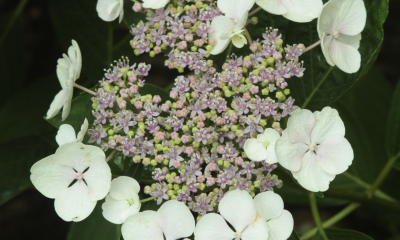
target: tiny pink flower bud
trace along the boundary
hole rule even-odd
[[[192,94],[191,94],[194,99],[198,99],[199,97],[199,92],[195,91],[193,91]]]
[[[238,115],[234,112],[229,115],[229,120],[233,122],[237,122],[238,118]]]
[[[203,128],[205,126],[204,122],[201,121],[197,123],[197,127],[199,128]]]
[[[259,87],[255,85],[254,85],[250,87],[250,92],[253,94],[255,94],[259,92]]]
[[[138,12],[140,12],[142,9],[142,4],[137,2],[133,5],[133,11]]]
[[[229,64],[225,63],[222,65],[222,69],[225,70],[226,70],[228,65]],[[226,75],[224,71],[223,74],[224,72],[224,77]]]
[[[185,144],[188,142],[189,142],[189,137],[185,135],[184,134],[181,138],[181,142]]]
[[[136,74],[132,73],[133,74],[129,75],[128,80],[133,83],[135,83],[137,81],[137,77]]]
[[[168,64],[168,68],[170,69],[174,69],[174,64],[171,60]]]
[[[175,183],[180,184],[182,183],[182,179],[181,181],[179,177],[175,177]]]
[[[216,122],[217,125],[223,125],[225,122],[223,118],[219,117],[217,117]]]
[[[169,111],[169,107],[165,102],[163,105],[162,103],[161,109],[162,111],[167,112]]]
[[[204,45],[204,40],[200,39],[198,39],[195,41],[195,45],[200,47]]]
[[[187,42],[185,41],[181,41],[180,43],[179,41],[178,48],[178,49],[183,50],[187,48]]]
[[[144,116],[140,113],[136,116],[136,120],[139,122],[143,122],[144,118]]]
[[[216,171],[218,168],[217,164],[213,162],[212,162],[207,165],[207,166],[210,171]]]
[[[179,168],[181,166],[181,162],[178,160],[174,160],[173,165],[175,168]]]
[[[179,135],[177,132],[172,132],[171,134],[171,138],[174,139],[180,136]]]
[[[129,90],[130,90],[131,93],[134,94],[138,93],[139,89],[137,85],[132,85]]]
[[[153,102],[153,100],[151,99],[146,99],[146,101],[145,102],[149,104],[152,104]]]
[[[186,147],[185,152],[186,154],[191,155],[194,151],[193,147]],[[184,135],[187,137],[189,136]]]
[[[225,147],[223,145],[219,145],[217,148],[217,152],[220,154],[223,154],[225,150]]]
[[[297,48],[298,46],[298,48],[303,50],[303,52],[306,48],[304,44],[298,44]]]
[[[154,49],[153,48],[155,54],[159,54],[162,50],[160,46],[155,46]]]
[[[198,119],[201,121],[205,121],[206,119],[206,115],[204,113],[200,113],[202,114],[199,114]]]
[[[212,67],[209,68],[209,73],[211,74],[215,74],[216,72],[216,68]]]
[[[249,68],[252,66],[252,63],[250,59],[245,59],[243,65],[244,67]]]
[[[273,54],[273,58],[276,60],[281,60],[282,58],[282,54],[280,52],[276,52]]]
[[[206,186],[211,186],[215,184],[215,180],[214,177],[209,177],[211,178],[208,178],[206,184],[208,185]]]
[[[158,163],[162,163],[164,159],[162,155],[157,155],[155,158],[155,159]]]
[[[243,94],[243,98],[245,101],[249,101],[251,98],[251,97],[250,93],[247,92]]]
[[[250,49],[252,52],[256,52],[258,49],[257,43],[255,42],[254,42],[250,45]]]
[[[165,133],[163,132],[158,131],[155,135],[156,138],[157,136],[157,139],[161,141],[164,140],[165,136]]]
[[[186,109],[186,108],[182,108],[184,109],[180,110],[180,117],[186,117],[189,111],[189,110]]]
[[[185,40],[189,42],[193,41],[193,34],[186,34],[185,36]]]
[[[184,104],[184,102],[183,102],[179,100],[179,101],[176,102],[176,107],[179,109],[183,108]]]
[[[128,98],[129,96],[126,90],[127,89],[121,89],[120,92],[121,97],[124,98]]]
[[[217,42],[217,40],[215,39],[211,39],[210,41],[209,39],[209,43],[211,46],[215,46]]]
[[[134,105],[137,109],[142,109],[143,105],[143,102],[139,101],[136,101]]]
[[[115,149],[116,145],[116,144],[115,140],[111,140],[108,142],[109,148],[114,149]]]
[[[189,11],[194,12],[198,11],[197,10],[197,7],[195,5],[191,5],[189,9]]]
[[[139,129],[136,131],[136,135],[139,136],[144,136],[145,132],[144,129]]]
[[[122,139],[121,135],[116,135],[115,134],[114,139],[116,142],[117,143],[121,143]]]
[[[118,104],[119,108],[124,109],[126,108],[126,101],[125,100],[122,100],[118,101]]]
[[[166,179],[168,183],[174,183],[175,181],[175,177],[174,177],[171,175]]]
[[[160,102],[161,102],[161,97],[159,95],[155,95],[154,97],[153,95],[153,102],[157,104]]]
[[[197,177],[197,181],[200,183],[203,183],[205,180],[205,176],[203,175],[201,175]]]
[[[239,66],[236,70],[236,71],[238,74],[242,74],[243,73],[243,69],[240,67]]]
[[[142,162],[143,164],[143,165],[147,166],[150,165],[151,160],[149,159],[151,158],[144,158]]]
[[[176,99],[178,96],[178,92],[174,91],[172,91],[170,92],[170,96],[172,99]]]
[[[191,24],[190,22],[186,22],[185,21],[184,26],[186,29],[190,29],[192,25]]]
[[[136,48],[136,45],[139,43],[137,42],[139,41],[136,40],[132,41],[132,45],[131,43],[132,48]]]
[[[235,160],[235,164],[237,165],[241,165],[243,163],[243,159],[240,157],[236,157]]]

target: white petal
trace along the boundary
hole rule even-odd
[[[255,0],[218,0],[217,3],[218,7],[225,15],[226,16],[232,19],[236,19],[238,20],[242,18],[242,16],[252,8],[255,2]]]
[[[68,221],[72,221],[77,222],[81,221],[90,215],[96,205],[96,201],[92,201],[89,196],[89,189],[83,181],[77,181],[74,185],[59,192],[56,197],[55,202],[55,209],[57,213],[63,220]]]
[[[69,80],[69,72],[72,64],[69,58],[66,54],[63,54],[63,58],[58,59],[57,64],[56,72],[62,89],[65,89],[67,80]]]
[[[296,171],[300,170],[302,164],[302,160],[304,156],[304,155],[309,148],[306,144],[302,143],[292,143],[289,139],[287,133],[287,129],[283,131],[282,136],[277,141],[275,145],[275,152],[278,162],[285,168],[291,171]]]
[[[276,142],[280,137],[279,133],[274,129],[270,128],[266,128],[264,132],[265,139],[269,144],[267,147],[267,153],[268,157],[266,161],[269,164],[273,164],[278,162],[275,151],[275,144]]]
[[[270,236],[269,240],[287,240],[290,236],[292,233],[294,225],[294,221],[292,215],[287,210],[283,210],[283,213],[277,218],[275,218],[267,222],[267,224],[270,230]]]
[[[323,4],[322,0],[287,0],[283,1],[287,10],[287,13],[283,14],[284,17],[292,21],[297,22],[309,22],[317,18],[321,12],[322,10]]]
[[[332,4],[340,4],[340,11],[336,12],[336,20],[333,24],[335,29],[341,33],[348,35],[355,35],[359,33],[364,29],[366,22],[366,9],[363,0],[354,0],[350,1],[344,0],[331,0]],[[328,7],[330,6],[325,6]]]
[[[156,221],[164,233],[167,240],[173,240],[181,238],[188,237],[192,235],[195,229],[195,222],[194,218],[189,209],[184,203],[175,200],[171,200],[166,202],[158,209],[157,213],[157,217]]]
[[[82,66],[82,59],[81,52],[79,46],[75,40],[72,40],[72,45],[69,49],[68,54],[71,61],[74,66],[75,72],[74,77],[74,81],[76,81],[80,76],[80,74]]]
[[[313,192],[322,192],[328,190],[330,182],[335,178],[335,175],[329,174],[324,171],[321,166],[317,158],[316,154],[309,150],[304,156],[302,163],[301,170],[296,172],[292,172],[293,176],[299,183],[302,186],[306,189]]]
[[[288,120],[287,127],[296,130],[304,139],[305,140],[300,142],[309,144],[310,140],[311,132],[314,126],[315,122],[315,118],[312,112],[306,109],[302,109],[302,110],[298,109],[292,113]],[[290,135],[289,133],[289,137],[291,137]]]
[[[333,174],[338,174],[342,173],[347,170],[350,165],[351,165],[354,158],[354,153],[352,148],[348,140],[343,137],[336,136],[328,138],[318,146],[317,151],[317,155],[322,169],[328,173]]]
[[[74,69],[71,65],[71,69],[70,74],[71,79],[66,82],[67,86],[66,91],[67,89],[67,93],[63,108],[62,117],[62,121],[64,121],[68,116],[70,112],[71,107],[71,103],[73,96],[73,80],[72,80],[74,72],[73,68]]]
[[[196,240],[232,240],[234,237],[234,233],[223,218],[219,215],[214,213],[209,213],[202,217],[198,223],[197,224],[195,229],[194,234]]]
[[[345,44],[351,46],[356,49],[359,49],[360,45],[360,40],[361,42],[362,37],[361,33],[354,36],[344,35],[346,34],[340,34],[335,40]]]
[[[127,200],[132,199],[137,196],[140,190],[140,186],[136,180],[130,177],[122,176],[119,177],[114,179],[113,179],[111,183],[110,194],[114,199],[119,200],[123,200],[123,199]]]
[[[256,209],[257,212],[267,221],[278,217],[282,214],[284,206],[284,204],[282,198],[277,194],[271,191],[266,191],[268,192],[262,192],[255,196],[254,201]]]
[[[102,213],[105,219],[115,224],[122,224],[126,218],[124,219],[121,218],[121,214],[127,209],[129,208],[129,204],[128,201],[124,200],[117,200],[113,199],[110,195],[107,195],[105,202],[102,205]]]
[[[163,234],[155,219],[157,215],[155,211],[145,211],[132,215],[131,217],[127,218],[121,229],[122,235],[125,240],[164,240]]]
[[[220,214],[235,228],[236,232],[241,232],[250,224],[255,221],[256,215],[256,211],[253,199],[248,192],[240,190],[233,190],[225,195],[220,202],[219,207]]]
[[[358,71],[360,69],[361,65],[361,56],[358,50],[349,45],[343,43],[334,39],[333,40],[333,41],[329,50],[330,50],[330,54],[333,61],[338,67],[338,68],[347,73],[354,73]]]
[[[56,141],[58,144],[60,146],[67,143],[72,143],[77,141],[75,134],[75,130],[74,129],[71,125],[67,124],[64,124],[60,126],[56,136]]]
[[[51,104],[49,109],[46,115],[46,119],[50,119],[57,115],[63,106],[68,96],[68,90],[64,89],[63,89],[56,95],[52,103]]]
[[[81,131],[79,132],[78,133],[77,137],[76,142],[82,142],[86,133],[88,129],[88,120],[85,118],[84,122],[81,127]]]
[[[332,59],[330,55],[330,48],[333,41],[333,36],[327,36],[324,32],[321,39],[321,45],[322,51],[325,57],[325,58],[329,65],[334,66],[335,66],[335,64]]]
[[[248,18],[248,12],[245,12],[244,14],[234,26],[233,28],[233,32],[236,32],[242,30],[245,26],[247,22]]]
[[[118,16],[120,14],[119,1],[120,0],[98,0],[96,7],[96,9],[100,18],[105,21],[109,22],[115,20]]]
[[[273,14],[280,15],[287,13],[287,10],[283,3],[282,5],[282,0],[256,0],[256,3],[262,8],[266,11]]]
[[[210,54],[215,55],[216,55],[224,51],[227,47],[230,42],[230,39],[224,38],[226,39],[222,39],[222,35],[228,35],[228,36],[232,33],[234,24],[230,18],[223,16],[218,16],[213,19],[210,27],[213,31],[209,36],[209,40],[214,39],[216,40],[216,44],[210,52]]]
[[[253,161],[262,161],[267,159],[268,155],[267,148],[262,144],[264,143],[260,142],[256,139],[247,139],[244,146],[244,150],[248,158]]]
[[[246,37],[242,34],[237,34],[239,35],[234,35],[232,38],[232,42],[235,47],[238,48],[242,48],[246,43],[247,45],[247,42]]]
[[[269,240],[269,229],[266,220],[263,218],[257,213],[256,220],[247,227],[241,235],[241,239],[244,240]]]
[[[67,166],[63,165],[57,163],[57,159],[55,155],[51,155],[35,163],[31,168],[31,174],[30,178],[35,188],[45,196],[49,198],[55,198],[60,191],[67,188],[72,182],[75,178],[75,173],[72,168]]]
[[[120,8],[119,23],[123,22],[122,21],[124,16],[124,11],[123,0],[119,0],[120,2]]]
[[[168,0],[143,0],[143,8],[157,9],[164,8],[167,4],[170,1]]]
[[[336,109],[333,109],[329,107],[325,107],[321,112],[318,111],[314,112],[315,120],[316,118],[314,129],[312,130],[311,137],[313,143],[320,144],[328,138],[334,136],[344,137],[345,133],[345,129],[344,124],[339,115]]]

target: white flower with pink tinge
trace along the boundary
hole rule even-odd
[[[97,201],[104,198],[107,194],[110,188],[111,180],[111,171],[108,165],[105,161],[105,154],[100,148],[80,143],[66,143],[59,147],[55,154],[49,156],[37,162],[32,166],[30,179],[37,190],[45,196],[49,198],[55,199],[55,209],[57,214],[64,220],[78,222],[88,217],[95,207]]]
[[[247,139],[244,146],[244,150],[248,158],[253,161],[261,161],[265,160],[269,164],[273,164],[278,162],[276,158],[275,149],[275,144],[277,140],[280,136],[276,130],[271,128],[266,128],[263,134],[258,134],[257,138],[253,138]]]
[[[288,121],[287,128],[283,131],[282,137],[278,139],[275,146],[275,150],[278,161],[282,166],[291,171],[294,177],[305,189],[315,192],[324,191],[328,190],[330,182],[334,179],[336,175],[345,172],[351,164],[354,157],[353,149],[348,141],[345,137],[345,129],[344,124],[336,110],[326,106],[321,112],[317,111],[313,113],[308,110],[298,110],[294,111]]]
[[[322,50],[327,62],[332,66],[337,65],[339,69],[347,73],[355,73],[360,69],[361,63],[361,56],[358,50],[360,45],[361,35],[366,23],[366,9],[363,0],[331,0],[325,4],[318,20],[318,32],[321,43]]]
[[[202,217],[198,223],[194,232],[195,240],[229,240],[233,239],[252,240],[286,240],[292,233],[294,224],[292,215],[287,211],[283,209],[284,205],[281,197],[271,191],[260,193],[253,199],[248,192],[240,190],[233,190],[225,195],[219,203],[219,211],[221,215],[214,213],[209,213]],[[233,225],[234,231],[229,227],[226,221]]]
[[[273,14],[280,15],[292,21],[297,22],[309,22],[318,17],[321,12],[323,5],[322,0],[256,0],[257,4],[266,11]]]
[[[168,0],[143,0],[143,8],[153,9],[157,9],[164,8],[167,4],[170,1]]]
[[[86,133],[88,129],[88,120],[85,118],[84,122],[81,127],[81,131],[75,137],[75,132],[74,128],[70,125],[68,124],[64,124],[60,126],[56,136],[56,142],[57,142],[59,146],[61,146],[67,143],[77,143],[82,142]]]
[[[166,202],[157,211],[146,211],[135,214],[127,218],[121,229],[122,235],[125,240],[164,240],[164,235],[166,240],[175,240],[191,236],[195,228],[195,221],[193,216],[188,207],[183,203],[176,200],[171,200]]]
[[[98,0],[96,7],[99,17],[103,20],[108,22],[113,21],[119,16],[119,23],[121,23],[123,19],[124,13],[124,8],[123,10],[124,5],[124,1],[122,0]]]

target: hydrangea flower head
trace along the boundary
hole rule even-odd
[[[326,106],[321,112],[318,111],[313,113],[308,110],[298,110],[294,111],[288,121],[287,128],[282,132],[282,137],[277,140],[275,148],[276,155],[280,164],[287,169],[291,171],[295,179],[306,189],[313,192],[326,191],[329,187],[330,182],[334,179],[336,175],[345,172],[351,163],[354,157],[353,149],[345,137],[345,128],[343,123],[336,110]]]
[[[125,1],[121,0],[98,0],[96,7],[96,9],[100,18],[105,21],[109,22],[115,20],[119,15],[119,21],[121,24],[124,14],[123,6]]]
[[[362,0],[355,0],[351,1],[341,0],[332,0],[325,4],[318,21],[318,33],[321,40],[321,45],[323,53],[328,63],[332,66],[337,65],[339,69],[347,73],[354,73],[359,70],[361,63],[361,56],[358,50],[361,38],[361,33],[365,26],[366,22],[366,11],[364,3]]]

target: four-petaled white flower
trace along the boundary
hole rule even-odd
[[[81,221],[90,215],[94,208],[98,200],[103,199],[107,194],[110,188],[111,180],[111,171],[108,165],[105,161],[105,155],[101,148],[80,143],[68,143],[59,147],[55,154],[49,156],[37,162],[32,166],[30,179],[37,190],[45,196],[49,198],[55,199],[55,209],[58,215],[65,221]]]
[[[164,8],[167,4],[170,1],[168,0],[143,0],[143,8],[153,9],[157,9]]]
[[[59,146],[61,146],[67,143],[77,143],[82,142],[86,133],[88,129],[88,122],[86,118],[85,118],[84,122],[81,127],[81,131],[75,137],[75,132],[74,128],[70,125],[68,124],[64,124],[60,126],[56,136],[56,142],[57,142]]]
[[[62,89],[55,97],[47,113],[46,119],[52,119],[63,107],[62,118],[63,122],[68,116],[70,111],[71,106],[71,102],[73,95],[73,89],[75,81],[79,78],[82,66],[82,59],[80,49],[76,41],[72,39],[72,44],[68,51],[68,56],[65,54],[63,54],[63,58],[58,59],[57,70],[57,75],[62,88]]]
[[[99,17],[103,20],[108,22],[113,21],[119,16],[119,23],[121,23],[123,19],[124,13],[124,8],[123,10],[124,5],[124,1],[122,0],[98,0],[96,7]]]
[[[353,149],[345,137],[345,128],[343,123],[336,110],[326,106],[321,112],[318,111],[313,113],[308,110],[298,110],[294,111],[288,121],[287,128],[282,132],[282,137],[277,140],[275,148],[276,155],[280,164],[287,169],[291,171],[295,179],[306,189],[313,192],[326,191],[329,187],[330,182],[334,179],[336,175],[345,172],[351,164],[354,157]]]
[[[297,22],[309,22],[318,17],[321,12],[323,5],[322,0],[256,0],[257,4],[266,11],[277,15],[281,15],[286,18],[292,21]]]
[[[266,128],[263,134],[258,134],[257,139],[253,138],[247,139],[244,146],[244,150],[248,158],[253,161],[261,161],[266,160],[267,164],[272,164],[277,163],[277,159],[275,153],[275,144],[277,140],[280,136],[278,132],[271,128]]]
[[[242,34],[245,30],[243,29],[247,23],[248,17],[248,11],[251,9],[255,2],[255,0],[218,0],[217,4],[219,9],[226,15],[222,16],[218,16],[213,19],[210,27],[214,31],[210,34],[209,39],[216,39],[216,44],[210,52],[210,54],[215,55],[219,54],[225,50],[231,41],[235,47],[242,48],[247,42],[246,37]]]
[[[166,240],[174,240],[191,236],[195,228],[195,221],[193,215],[184,203],[175,200],[171,200],[166,202],[159,208],[157,212],[153,211],[146,211],[135,214],[127,218],[121,229],[124,240],[146,240],[150,239],[155,240],[164,240],[164,234]]]
[[[136,180],[132,178],[124,176],[120,176],[112,181],[110,191],[105,200],[102,206],[103,212],[103,216],[109,221],[115,224],[120,224],[124,223],[127,218],[139,212],[141,205],[140,200],[138,194],[140,190],[140,186]]]
[[[272,192],[264,192],[259,194],[253,199],[248,192],[240,190],[233,190],[225,195],[219,203],[219,211],[221,215],[210,213],[203,216],[197,224],[194,234],[196,240],[229,240],[233,239],[252,240],[286,240],[292,233],[294,224],[292,216],[289,212],[283,209],[283,201],[280,196]],[[227,221],[232,225],[236,232],[234,232],[226,222]]]
[[[361,38],[361,33],[365,26],[366,22],[366,11],[364,3],[362,0],[354,0],[350,1],[346,0],[331,0],[325,4],[318,20],[318,33],[321,40],[321,45],[323,53],[328,63],[332,66],[337,65],[339,69],[347,73],[354,73],[359,70],[361,63],[361,56],[358,50]]]

